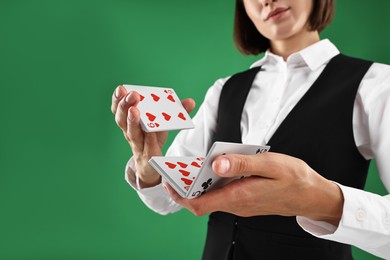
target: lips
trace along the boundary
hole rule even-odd
[[[266,21],[273,17],[289,10],[290,8],[291,7],[286,7],[284,8],[280,7],[278,8],[277,8],[269,13],[267,17],[266,17],[264,21]]]

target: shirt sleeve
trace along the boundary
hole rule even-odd
[[[216,81],[214,85],[207,91],[205,98],[198,111],[193,118],[195,129],[184,130],[180,131],[168,149],[166,155],[169,156],[189,156],[193,155],[198,156],[206,156],[216,124],[217,113],[220,93],[226,79],[221,79]],[[128,183],[137,193],[140,198],[147,207],[156,212],[163,215],[176,212],[182,208],[182,207],[174,202],[163,188],[161,183],[153,187],[144,188],[140,186],[133,159],[131,158],[126,166],[125,174],[125,178]]]
[[[145,205],[155,212],[160,214],[165,215],[169,213],[173,213],[179,211],[182,207],[174,202],[163,188],[161,183],[153,187],[143,188],[140,186],[133,159],[131,158],[127,164],[126,169],[125,178],[129,185],[136,191],[138,195]]]
[[[318,237],[353,245],[373,254],[387,259],[390,258],[390,195],[380,196],[376,194],[345,186],[338,184],[342,191],[344,198],[343,214],[340,223],[337,227],[325,222],[316,221],[303,217],[297,217],[298,224],[306,231]],[[375,159],[378,170],[378,174],[387,190],[390,190],[390,161],[388,158],[390,151],[390,66],[375,63],[366,74],[362,81],[356,98],[354,110],[354,135],[356,144],[361,154],[367,159]]]
[[[225,83],[227,78],[217,80],[211,88],[207,92],[204,100],[193,119],[194,127],[193,129],[185,130],[180,131],[167,151],[166,155],[170,156],[174,155],[187,156],[206,156],[208,150],[211,146],[212,138],[216,128],[219,100],[222,88]]]
[[[362,249],[374,255],[388,259],[390,256],[390,195],[382,196],[361,190],[339,185],[345,198],[343,210],[343,214],[338,227],[332,225],[326,222],[316,221],[303,217],[297,217],[298,224],[306,231],[317,237],[353,245]]]

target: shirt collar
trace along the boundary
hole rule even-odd
[[[252,64],[250,67],[256,67],[268,64],[283,63],[299,66],[307,66],[313,71],[325,64],[331,59],[335,56],[340,53],[336,46],[327,39],[325,39],[311,45],[300,51],[292,54],[288,58],[286,63],[283,58],[270,52],[269,50],[266,51],[264,57]]]

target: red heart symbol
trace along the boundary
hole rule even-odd
[[[139,94],[140,96],[140,101],[142,101],[145,97],[144,96]]]
[[[171,116],[170,115],[165,113],[164,111],[162,114],[163,115],[165,120],[168,121],[170,120]]]
[[[175,100],[172,95],[168,95],[170,96],[167,96],[167,99],[173,102],[175,102]]]
[[[181,178],[182,181],[187,185],[191,185],[193,181],[185,178]]]
[[[177,163],[181,168],[185,168],[189,165],[181,162],[177,162]]]
[[[157,102],[160,98],[160,97],[154,94],[151,94],[152,97],[155,102]]]
[[[183,113],[181,111],[178,115],[178,117],[182,119],[182,120],[186,120],[186,119]]]
[[[190,164],[195,167],[201,168],[201,165],[200,165],[196,162],[195,161]]]
[[[150,113],[146,113],[147,118],[148,116],[149,121],[154,121],[156,118],[156,116]]]
[[[183,170],[179,170],[179,172],[183,174],[185,176],[189,176],[190,172]]]
[[[173,169],[177,166],[174,164],[169,162],[165,162],[165,164],[171,169]]]
[[[155,123],[156,127],[157,127],[161,126],[157,123]]]

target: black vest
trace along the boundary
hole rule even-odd
[[[354,101],[360,82],[373,62],[348,57],[340,54],[335,57],[330,61],[316,81],[283,121],[268,143],[271,147],[271,151],[285,154],[302,159],[311,167],[326,178],[347,186],[363,189],[365,184],[369,162],[363,158],[357,149],[354,141],[352,121]],[[297,223],[295,217],[269,216],[239,217],[221,211],[210,214],[206,243],[203,256],[203,260],[211,260],[234,259],[240,260],[263,259],[352,259],[351,246],[317,238],[302,230]],[[223,87],[219,103],[217,130],[212,141],[225,141],[241,143],[241,133],[240,126],[242,110],[255,77],[260,70],[259,66],[232,76]]]

